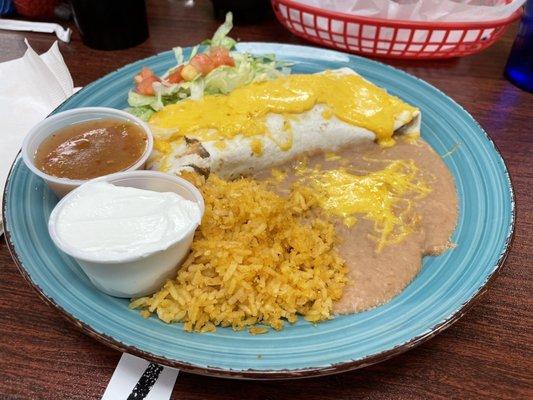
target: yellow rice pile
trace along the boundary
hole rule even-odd
[[[275,329],[282,329],[285,320],[294,323],[299,314],[309,321],[316,322],[330,318],[334,301],[340,298],[347,277],[344,263],[335,250],[336,238],[333,224],[322,220],[305,218],[312,204],[297,190],[287,199],[268,190],[266,185],[249,178],[227,182],[212,175],[201,188],[206,205],[205,215],[193,241],[192,252],[179,271],[175,280],[170,280],[154,295],[133,300],[129,307],[142,309],[141,314],[146,317],[153,313],[167,323],[182,321],[186,331],[214,331],[216,326],[231,327],[237,331],[249,326],[251,333],[263,333],[268,329],[254,324],[269,325]]]

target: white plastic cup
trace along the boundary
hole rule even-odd
[[[123,171],[130,171],[144,168],[147,160],[151,153],[153,148],[153,138],[150,129],[146,123],[138,118],[124,111],[105,107],[85,107],[61,112],[47,118],[36,125],[29,131],[24,140],[22,146],[22,158],[27,167],[35,174],[42,178],[55,193],[60,198],[77,187],[88,181],[56,177],[45,173],[35,166],[35,154],[38,148],[44,140],[59,130],[74,124],[95,120],[104,119],[116,119],[133,123],[139,126],[145,132],[147,139],[146,148],[142,155],[137,162]]]
[[[63,206],[68,203],[70,197],[76,193],[76,189],[62,199],[56,206],[51,214],[48,226],[50,235],[56,246],[62,251],[74,258],[91,281],[98,289],[111,296],[131,298],[151,294],[160,288],[167,279],[175,276],[179,267],[188,254],[197,226],[192,227],[185,235],[178,238],[168,248],[145,255],[141,257],[125,258],[120,260],[109,262],[83,256],[75,249],[62,242],[57,234],[56,228],[57,218]],[[105,181],[117,186],[123,186],[159,192],[174,192],[186,199],[198,203],[202,217],[205,209],[202,195],[196,187],[184,179],[171,175],[154,171],[129,171],[109,175],[93,179],[92,181]]]

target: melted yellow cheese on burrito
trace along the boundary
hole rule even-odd
[[[290,75],[271,81],[254,83],[241,87],[226,95],[207,95],[199,100],[185,100],[165,107],[152,116],[150,123],[155,139],[155,153],[148,164],[150,168],[180,175],[181,171],[214,172],[223,178],[230,179],[279,165],[301,155],[318,151],[334,151],[348,145],[355,145],[360,141],[377,141],[382,145],[389,146],[394,144],[393,134],[419,134],[420,114],[418,109],[387,93],[348,68],[309,75]]]
[[[303,75],[290,75],[267,82],[253,83],[235,90],[227,95],[208,95],[197,101],[187,100],[167,106],[152,117],[150,123],[157,127],[172,131],[170,140],[193,133],[197,138],[207,140],[231,139],[238,135],[251,136],[268,134],[265,122],[266,115],[270,113],[286,115],[296,115],[310,110],[317,104],[325,104],[330,112],[324,117],[334,116],[349,124],[365,128],[374,133],[381,144],[391,144],[395,119],[404,112],[412,116],[416,108],[387,93],[384,89],[377,87],[360,76],[353,74],[337,74],[329,72],[323,74]]]

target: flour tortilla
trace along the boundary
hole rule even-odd
[[[149,168],[179,175],[184,171],[194,171],[206,175],[212,172],[225,179],[231,179],[252,174],[256,172],[282,164],[304,154],[311,154],[320,151],[334,151],[349,145],[355,145],[361,141],[376,141],[376,135],[367,129],[349,124],[340,120],[334,116],[327,119],[322,116],[327,107],[322,104],[317,104],[311,109],[288,119],[278,114],[267,114],[265,121],[269,135],[248,137],[240,135],[227,140],[224,148],[219,148],[214,141],[201,140],[192,134],[182,140],[171,143],[171,151],[165,155],[155,152],[149,162]],[[420,110],[411,113],[406,111],[396,116],[394,126],[395,134],[419,134],[421,118]],[[254,154],[251,145],[253,140],[260,140],[263,153],[259,155]],[[357,74],[349,68],[343,68],[333,72],[341,74]],[[292,146],[286,150],[280,145],[290,140],[292,135]],[[290,130],[283,126],[286,120],[290,125]],[[157,129],[154,134],[157,138]]]

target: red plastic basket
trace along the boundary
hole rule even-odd
[[[518,19],[523,11],[519,9],[507,18],[493,21],[459,23],[391,20],[366,17],[330,11],[298,3],[292,0],[271,0],[276,15],[279,21],[294,34],[317,44],[368,56],[395,58],[426,59],[460,57],[478,52],[488,47],[501,37],[510,23]]]

